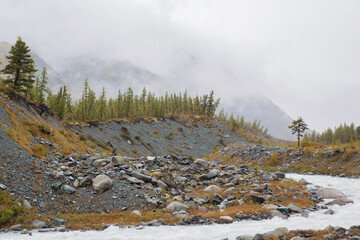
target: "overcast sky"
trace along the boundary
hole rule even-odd
[[[19,35],[35,52],[56,69],[60,69],[66,60],[75,56],[89,53],[109,59],[125,60],[151,71],[165,78],[172,89],[187,89],[191,92],[203,92],[215,88],[215,93],[225,101],[230,101],[234,97],[254,94],[267,97],[279,106],[293,118],[301,115],[312,129],[320,130],[337,125],[343,122],[354,122],[360,126],[360,92],[360,0],[335,1],[327,0],[276,1],[204,0],[175,1],[165,0],[108,1],[72,0],[0,0],[0,41],[6,41],[13,45]]]

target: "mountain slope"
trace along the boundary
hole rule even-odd
[[[246,118],[247,120],[252,121],[255,119],[261,120],[261,125],[269,128],[268,133],[274,137],[289,140],[293,140],[294,138],[291,134],[291,132],[288,127],[292,121],[291,117],[290,117],[280,108],[269,99],[264,97],[253,96],[251,97],[243,98],[239,97],[235,99],[229,103],[224,103],[224,108],[229,112],[238,113]]]
[[[68,60],[61,71],[61,75],[71,84],[71,88],[75,99],[79,98],[73,91],[83,88],[85,78],[88,78],[88,81],[91,88],[98,92],[104,87],[108,96],[113,97],[117,95],[119,89],[125,90],[129,87],[139,90],[145,87],[160,85],[161,79],[159,76],[147,70],[123,61],[109,61],[93,56],[83,56],[85,55]]]

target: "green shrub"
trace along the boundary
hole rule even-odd
[[[85,134],[81,133],[79,135],[79,139],[82,141],[86,141],[86,137]]]
[[[51,131],[49,127],[48,128],[45,124],[41,123],[43,124],[39,124],[38,127],[39,131],[44,134],[49,135],[50,135]]]
[[[19,206],[17,206],[17,202],[11,199],[9,195],[6,193],[0,190],[0,225],[8,223],[10,221],[22,211],[23,207]]]

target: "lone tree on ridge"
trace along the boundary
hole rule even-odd
[[[292,131],[292,135],[297,134],[298,143],[298,147],[300,147],[300,140],[302,136],[303,138],[303,132],[308,129],[307,124],[303,121],[304,120],[300,117],[297,118],[299,119],[292,121],[292,125],[291,125],[287,128],[290,128]]]

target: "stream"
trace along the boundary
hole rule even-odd
[[[219,240],[226,238],[233,240],[240,235],[254,235],[258,233],[265,233],[279,227],[286,227],[290,230],[303,229],[323,229],[329,225],[347,228],[351,226],[360,224],[360,179],[354,179],[315,175],[286,174],[286,178],[292,178],[297,181],[303,178],[310,183],[309,187],[316,185],[323,187],[331,187],[339,190],[343,192],[345,196],[354,201],[354,203],[343,206],[334,205],[329,207],[335,211],[335,215],[328,215],[322,214],[327,210],[322,210],[314,212],[310,212],[308,218],[303,217],[299,215],[293,215],[287,219],[274,218],[269,220],[254,221],[246,220],[229,224],[203,225],[146,227],[142,230],[138,230],[134,228],[121,228],[113,226],[103,231],[90,231],[82,232],[78,231],[62,232],[54,232],[40,233],[33,231],[31,236],[13,232],[0,234],[0,240],[5,239],[11,239],[18,240],[23,239],[50,240],[99,240],[97,239],[106,240],[138,240],[142,239],[151,240],[157,240],[161,239],[172,240],[212,240],[210,239]]]

